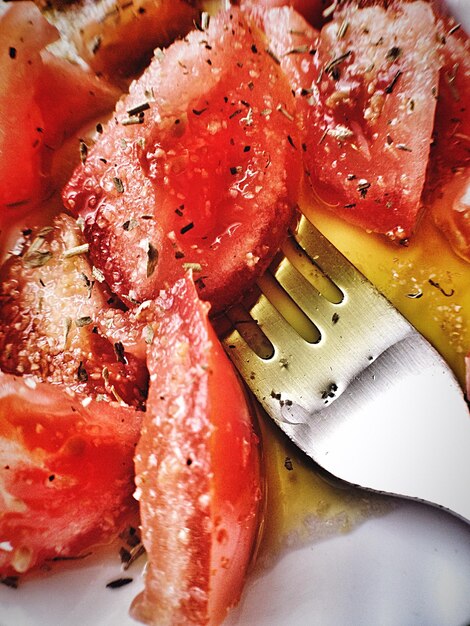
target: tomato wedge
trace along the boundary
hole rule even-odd
[[[141,78],[131,86],[130,94],[119,103],[113,119],[83,165],[79,166],[64,192],[65,205],[75,214],[85,218],[85,232],[93,262],[104,274],[113,291],[128,302],[135,303],[154,297],[165,284],[172,284],[181,274],[182,269],[193,268],[200,297],[211,302],[214,311],[221,309],[241,296],[267,266],[287,233],[287,228],[294,218],[301,171],[298,132],[292,113],[294,102],[289,86],[277,63],[266,50],[265,39],[234,9],[212,18],[207,30],[193,32],[157,57]]]
[[[25,231],[22,249],[8,259],[0,270],[0,367],[4,372],[18,375],[31,374],[42,380],[64,384],[78,393],[107,401],[117,400],[141,409],[147,393],[148,375],[145,360],[129,353],[125,344],[107,335],[107,321],[112,315],[114,300],[99,274],[94,273],[83,248],[83,241],[80,230],[71,217],[62,214],[48,227]]]
[[[43,49],[58,38],[58,31],[51,26],[32,2],[14,2],[0,19],[0,227],[20,211],[29,209],[51,192],[50,170],[54,152],[66,138],[79,128],[83,122],[112,108],[119,94],[118,90],[80,67],[47,52]]]
[[[239,4],[245,10],[260,10],[263,12],[267,10],[284,7],[293,9],[297,14],[302,16],[307,22],[317,28],[321,28],[325,20],[333,9],[332,4],[337,4],[331,0],[241,0]],[[295,34],[295,31],[288,34]]]
[[[261,500],[261,485],[258,439],[253,430],[244,392],[207,319],[207,306],[201,303],[191,279],[180,280],[159,299],[158,334],[149,350],[150,390],[142,432],[136,453],[137,495],[140,501],[142,537],[149,559],[145,589],[134,603],[134,615],[149,624],[219,624],[229,608],[239,599],[258,529]]]
[[[326,204],[345,219],[366,229],[382,233],[398,241],[406,240],[412,232],[421,206],[420,200],[427,166],[437,96],[439,63],[436,41],[436,24],[431,7],[425,2],[395,2],[386,9],[376,6],[361,9],[349,4],[335,14],[333,21],[323,27],[313,62],[314,72],[307,96],[309,104],[305,160],[313,187]]]
[[[440,53],[443,62],[440,75],[439,92],[430,161],[428,169],[425,193],[426,200],[431,205],[430,217],[444,234],[457,254],[470,262],[470,159],[469,148],[470,126],[470,38],[454,20],[443,17],[439,24],[441,39]]]
[[[51,559],[80,556],[93,545],[107,541],[116,536],[127,515],[133,510],[133,457],[141,423],[141,413],[119,405],[91,400],[84,402],[57,385],[35,383],[32,377],[18,378],[0,372],[0,553],[0,576],[21,574]]]

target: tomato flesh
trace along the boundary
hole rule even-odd
[[[161,58],[157,57],[141,78],[132,85],[129,95],[119,103],[114,118],[84,164],[78,168],[64,193],[65,203],[74,213],[86,219],[85,232],[94,264],[102,270],[112,289],[128,302],[142,302],[179,277],[183,268],[192,267],[200,295],[218,310],[240,297],[267,266],[284,238],[295,213],[300,175],[298,131],[291,115],[293,100],[288,83],[277,65],[266,51],[264,41],[234,8],[212,19],[206,32],[193,31],[187,38],[172,45]]]
[[[125,344],[107,335],[107,321],[113,299],[105,284],[97,280],[85,254],[64,255],[83,246],[82,234],[72,218],[63,214],[57,218],[51,227],[34,230],[26,236],[22,252],[9,258],[0,271],[0,368],[5,372],[19,375],[32,374],[38,378],[53,383],[61,383],[83,395],[110,401],[118,400],[141,409],[146,397],[148,375],[145,360],[128,352]]]
[[[300,106],[307,118],[304,160],[309,178],[316,193],[328,206],[343,218],[366,229],[385,234],[395,240],[403,241],[412,233],[421,205],[420,201],[427,165],[437,95],[439,62],[435,43],[436,27],[431,7],[423,2],[397,2],[385,9],[376,6],[360,9],[348,4],[322,29],[310,70],[312,79],[304,90],[304,99]]]
[[[455,31],[456,23],[450,19],[442,18],[440,22],[441,45],[439,49],[443,63],[440,75],[439,92],[430,161],[428,168],[425,192],[425,197],[430,206],[430,217],[447,238],[456,253],[470,262],[470,157],[468,149],[468,139],[470,135],[470,38],[460,27]]]
[[[54,152],[64,139],[80,127],[83,122],[111,108],[120,93],[92,74],[67,61],[55,57],[43,49],[58,38],[58,32],[41,14],[38,8],[31,2],[21,2],[13,4],[0,19],[0,227],[21,211],[31,208],[51,192],[50,170]]]
[[[330,12],[329,9],[333,3],[333,0],[241,0],[240,5],[244,10],[260,10],[263,12],[266,10],[277,9],[282,7],[291,8],[311,25],[317,28],[321,28]],[[295,34],[295,32],[291,32],[290,35]]]
[[[107,541],[116,536],[124,519],[133,509],[132,495],[133,457],[141,423],[141,413],[122,406],[91,400],[86,404],[59,386],[34,382],[32,378],[18,378],[0,373],[0,513],[0,576],[20,574],[51,559],[78,556],[95,544]]]
[[[149,557],[145,591],[135,600],[134,613],[146,623],[219,624],[240,596],[258,528],[261,497],[260,463],[257,437],[254,433],[244,393],[236,376],[207,320],[207,307],[200,303],[191,279],[181,279],[159,301],[165,312],[159,321],[159,333],[149,351],[150,387],[148,404],[136,457],[137,491],[140,502],[143,541]]]

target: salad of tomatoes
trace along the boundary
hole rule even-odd
[[[10,582],[55,560],[84,558],[96,545],[115,541],[131,517],[139,514],[140,534],[148,559],[144,590],[133,602],[131,615],[148,624],[219,624],[238,601],[257,547],[266,497],[262,447],[253,405],[220,345],[213,324],[229,308],[256,294],[256,281],[268,269],[298,217],[298,205],[306,194],[344,221],[384,237],[390,246],[408,245],[425,221],[436,224],[458,256],[470,263],[469,147],[469,37],[438,2],[423,0],[262,1],[242,0],[232,6],[212,6],[210,16],[201,1],[108,3],[83,3],[2,2],[0,17],[0,497],[0,579]]]

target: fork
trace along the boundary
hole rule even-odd
[[[282,260],[260,280],[261,295],[249,311],[239,306],[227,311],[233,329],[223,340],[227,353],[252,391],[266,411],[295,444],[331,475],[361,488],[422,501],[445,509],[470,523],[470,413],[459,383],[441,356],[343,255],[302,215],[299,227],[284,247]]]

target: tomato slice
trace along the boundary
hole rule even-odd
[[[315,78],[315,70],[312,60],[317,52],[319,32],[312,27],[299,12],[285,2],[275,7],[268,7],[269,1],[263,4],[247,2],[243,4],[244,10],[249,16],[264,32],[268,40],[270,49],[279,60],[280,65],[288,80],[295,96],[296,112],[296,121],[301,131],[303,139],[310,122],[308,117],[310,108],[306,98],[311,94],[311,85]],[[305,150],[306,144],[301,144]]]
[[[0,20],[0,72],[2,88],[0,90],[0,118],[1,122],[0,143],[0,214],[5,212],[5,205],[15,205],[31,202],[32,197],[38,195],[40,186],[38,173],[40,169],[41,149],[44,142],[42,135],[43,123],[42,114],[34,98],[35,85],[41,71],[42,62],[40,56],[40,50],[56,38],[56,31],[41,15],[38,9],[31,3],[15,3]]]
[[[200,15],[198,3],[191,0],[139,0],[137,5],[133,2],[97,2],[93,0],[86,0],[79,3],[68,3],[60,8],[59,20],[65,37],[74,41],[80,55],[94,71],[115,81],[126,77],[138,75],[150,62],[155,48],[168,46],[178,37],[182,37],[193,28]],[[64,14],[69,16],[68,20],[62,19]]]
[[[299,15],[303,17],[308,23],[316,28],[321,28],[327,18],[333,9],[332,5],[337,3],[332,0],[241,0],[239,4],[244,10],[249,12],[253,10],[263,12],[283,7],[291,8]],[[297,31],[293,31],[287,35],[294,35]],[[282,12],[277,15],[282,16]],[[302,31],[298,31],[300,34]]]
[[[141,423],[141,413],[119,405],[91,400],[83,403],[73,394],[56,385],[37,383],[30,377],[19,378],[0,373],[0,550],[0,574],[4,576],[20,574],[51,559],[81,555],[93,545],[107,541],[116,536],[125,518],[133,509],[133,457]]]
[[[395,2],[386,9],[376,6],[360,9],[348,4],[336,14],[332,22],[323,27],[313,62],[314,71],[310,89],[305,161],[314,190],[333,210],[347,220],[369,230],[385,234],[395,240],[403,241],[412,233],[420,208],[420,201],[427,166],[437,93],[439,64],[436,42],[436,26],[431,7],[423,2]]]
[[[470,121],[470,38],[452,19],[442,17],[439,24],[441,39],[440,52],[443,64],[440,75],[439,92],[431,151],[431,157],[428,169],[425,191],[425,197],[430,206],[430,217],[444,234],[457,254],[470,262],[470,157],[469,153]]]
[[[54,221],[53,226],[26,232],[22,250],[8,260],[0,270],[0,368],[5,372],[19,375],[32,374],[44,381],[64,384],[78,393],[108,401],[118,400],[138,408],[144,405],[149,377],[144,359],[129,353],[124,342],[107,337],[107,321],[114,300],[99,274],[94,272],[83,249],[82,235],[74,220],[63,214]]]
[[[80,67],[46,52],[44,48],[59,37],[57,30],[51,26],[32,2],[21,2],[12,4],[0,19],[0,226],[20,211],[29,209],[51,192],[50,171],[54,150],[84,122],[112,108],[119,94],[117,90]]]
[[[261,487],[259,449],[242,388],[207,319],[207,307],[199,301],[193,282],[188,278],[179,280],[160,300],[159,332],[149,350],[150,387],[148,403],[136,456],[137,496],[140,501],[142,537],[149,559],[144,593],[134,601],[134,615],[148,623],[197,624],[216,624],[221,622],[227,611],[239,598],[257,534],[261,500]]]
[[[300,176],[298,131],[292,113],[294,102],[289,86],[278,65],[266,50],[264,40],[235,9],[212,18],[207,31],[193,31],[185,40],[177,42],[155,59],[141,78],[132,85],[129,95],[119,103],[113,119],[83,165],[79,167],[63,193],[66,206],[86,219],[85,232],[94,264],[103,272],[112,289],[129,302],[141,302],[156,295],[166,283],[171,284],[181,275],[181,268],[193,268],[200,295],[218,310],[240,297],[267,266],[284,238],[295,213]]]

